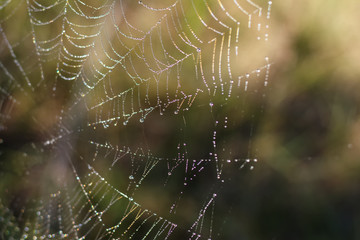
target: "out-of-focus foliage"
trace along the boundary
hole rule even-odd
[[[236,176],[237,189],[234,193],[230,187],[227,193],[233,197],[229,203],[234,206],[231,213],[218,211],[215,216],[223,221],[222,232],[224,239],[322,239],[360,239],[360,233],[360,147],[360,66],[360,33],[359,29],[360,15],[360,4],[358,0],[338,1],[333,0],[305,1],[274,1],[271,16],[271,26],[269,36],[269,58],[272,62],[269,87],[263,108],[264,112],[256,120],[256,131],[251,138],[252,148],[256,151],[259,161],[253,171],[239,172]],[[39,189],[40,176],[55,166],[44,166],[50,156],[40,156],[33,154],[33,146],[29,143],[42,141],[41,134],[48,131],[57,123],[54,117],[60,111],[63,104],[73,100],[68,86],[62,86],[64,92],[51,101],[36,103],[25,100],[23,105],[18,107],[7,124],[9,131],[5,131],[0,137],[8,141],[1,144],[0,167],[0,197],[8,208],[0,207],[0,227],[6,220],[6,232],[0,232],[0,239],[18,235],[17,222],[10,215],[21,216],[21,196],[36,195],[47,190]],[[41,131],[29,121],[34,115],[43,122]],[[21,34],[22,25],[14,23],[12,34]],[[249,108],[259,108],[257,99],[247,102]],[[158,192],[160,187],[148,185],[149,191]],[[151,207],[156,200],[149,198],[147,204]],[[244,121],[254,121],[249,113]],[[154,138],[153,140],[165,145],[164,140]],[[146,22],[145,16],[135,16],[142,21]],[[13,194],[18,195],[15,202],[10,198]],[[18,98],[28,98],[16,92]],[[202,150],[201,142],[194,141]],[[57,185],[55,181],[48,185]]]
[[[360,209],[357,203],[360,198],[359,184],[360,176],[360,153],[359,110],[360,69],[358,65],[360,58],[360,33],[358,29],[360,4],[356,1],[278,1],[273,14],[273,22],[272,47],[275,65],[272,71],[272,85],[262,126],[262,130],[257,137],[257,143],[265,163],[255,174],[252,185],[248,189],[250,199],[258,199],[253,209],[249,211],[250,227],[257,237],[261,239],[353,239],[360,238]]]

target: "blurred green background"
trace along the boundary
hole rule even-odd
[[[227,143],[251,141],[251,147],[259,161],[252,172],[248,169],[230,173],[233,179],[222,191],[223,196],[218,203],[215,229],[221,232],[221,239],[308,239],[312,240],[333,239],[360,239],[360,101],[360,33],[359,29],[360,15],[360,4],[358,0],[337,1],[333,0],[303,1],[273,1],[271,15],[268,45],[266,51],[272,64],[266,98],[259,100],[258,94],[247,99],[246,114],[242,117],[239,125],[234,125],[233,129],[246,132],[244,139],[227,140]],[[49,85],[35,93],[25,89],[28,94],[15,90],[9,90],[21,103],[11,114],[11,120],[2,119],[0,167],[0,197],[4,206],[0,206],[3,221],[9,221],[11,213],[21,220],[25,198],[40,195],[47,187],[38,188],[44,176],[50,176],[52,165],[47,162],[53,157],[48,153],[39,153],[40,145],[52,128],[56,128],[56,117],[62,106],[71,103],[74,99],[68,82],[58,86],[57,94],[54,98],[48,93]],[[154,124],[161,119],[149,119],[147,127],[159,130],[149,141],[158,152],[168,151],[168,145],[175,144],[161,135],[160,130],[170,132],[177,131],[177,120],[172,123],[164,122],[158,129]],[[202,133],[211,134],[207,124],[198,129],[191,129],[191,120],[195,121],[203,112],[194,110],[193,116],[190,110],[188,130],[193,131],[192,138],[200,137],[192,143],[194,155],[210,151],[211,146],[201,144]],[[168,208],[160,206],[161,201],[146,197],[151,192],[157,194],[160,186],[148,184],[137,199],[143,199],[150,208],[156,206],[158,211],[165,214]],[[234,118],[242,108],[234,104],[218,110],[223,117],[225,110],[229,119]],[[5,22],[7,25],[9,35],[27,35],[20,24]],[[190,202],[196,202],[196,193],[204,183],[196,183],[187,196]],[[11,57],[0,52],[0,61],[6,64]],[[6,89],[8,81],[3,73],[0,80],[1,86]],[[86,145],[79,140],[80,151],[87,151]],[[252,136],[247,135],[249,126],[255,129]],[[251,49],[251,40],[245,40],[244,45]],[[21,221],[13,219],[14,225],[24,225]],[[250,68],[251,63],[247,63],[242,71]],[[127,131],[133,135],[131,125]],[[202,101],[208,106],[208,98]],[[134,132],[143,131],[134,127]],[[187,87],[193,90],[195,84]],[[4,103],[2,111],[7,111]],[[255,120],[251,112],[256,112]],[[173,149],[166,154],[174,154]],[[258,48],[254,43],[255,53]],[[163,205],[167,206],[166,198]]]

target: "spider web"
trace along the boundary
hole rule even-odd
[[[0,127],[5,137],[15,131],[12,125],[21,110],[29,114],[29,124],[35,126],[35,139],[26,139],[35,155],[43,159],[42,185],[37,198],[27,200],[16,220],[10,220],[20,228],[9,235],[15,238],[96,239],[223,239],[226,235],[226,213],[232,210],[226,193],[229,188],[236,192],[238,175],[243,171],[252,170],[257,162],[257,150],[252,148],[252,137],[264,106],[269,77],[270,63],[266,53],[272,1],[208,0],[190,1],[140,1],[22,0],[2,0],[0,4],[0,120]],[[36,105],[49,104],[45,111],[36,110]]]

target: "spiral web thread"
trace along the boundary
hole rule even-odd
[[[121,0],[111,1],[51,0],[0,0],[0,69],[1,83],[0,90],[0,130],[6,130],[6,125],[11,121],[13,109],[23,104],[15,92],[30,96],[45,87],[55,98],[64,82],[71,82],[70,101],[62,107],[55,126],[51,131],[43,129],[45,140],[35,149],[52,152],[53,158],[67,166],[72,178],[37,203],[37,207],[27,210],[33,213],[33,220],[26,222],[24,229],[16,232],[21,238],[116,239],[170,239],[177,228],[185,229],[188,239],[221,239],[221,220],[217,221],[216,206],[222,184],[227,181],[226,169],[229,164],[239,169],[253,169],[257,159],[251,152],[252,125],[250,125],[249,138],[244,152],[232,153],[237,151],[224,137],[224,132],[231,131],[239,119],[232,119],[226,107],[230,105],[240,112],[246,108],[246,95],[265,97],[269,79],[270,64],[266,51],[272,2],[258,1],[221,0],[141,1],[137,2]],[[146,183],[156,169],[165,173],[161,184],[165,186],[180,186],[166,214],[144,206],[136,200],[137,193],[148,186]],[[196,181],[204,176],[213,180],[191,223],[184,226],[178,225],[176,217],[183,197]],[[175,148],[171,151],[155,149],[144,134],[158,119],[165,119],[164,124],[174,123]],[[188,133],[195,126],[187,116],[206,113],[196,124],[210,126],[203,140],[209,147],[208,153],[196,154]],[[126,183],[117,187],[117,181],[107,180],[125,166]],[[107,138],[113,131],[135,136],[133,140]],[[248,51],[244,38],[253,43],[254,52]],[[17,20],[25,23],[17,30],[11,28]],[[84,147],[86,151],[77,150],[76,144]],[[248,60],[255,64],[240,65]]]

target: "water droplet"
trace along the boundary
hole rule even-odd
[[[131,174],[129,177],[130,180],[133,180],[134,178],[133,174],[132,176]]]
[[[139,122],[140,121],[142,124],[144,122],[144,118],[140,118]]]

